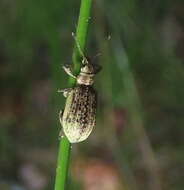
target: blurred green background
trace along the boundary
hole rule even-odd
[[[70,168],[70,175],[67,189],[72,190],[166,190],[182,190],[184,186],[184,86],[184,2],[180,0],[145,0],[141,1],[135,0],[94,0],[86,54],[103,67],[102,71],[97,75],[95,87],[99,95],[97,121],[97,125],[87,141],[72,145],[72,150]],[[58,118],[58,111],[64,107],[64,97],[56,91],[67,86],[67,77],[62,68],[63,64],[71,63],[71,58],[74,42],[71,33],[75,31],[79,12],[80,1],[39,0],[35,1],[27,0],[0,0],[0,7],[0,145],[0,190],[48,190],[53,189],[54,183],[58,144],[58,134],[61,127]],[[98,53],[102,55],[94,58]]]

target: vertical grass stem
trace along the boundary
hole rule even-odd
[[[55,190],[65,190],[66,188],[66,184],[68,175],[69,161],[70,159],[71,145],[67,138],[63,137],[64,138],[61,138],[59,146],[58,159],[56,173],[55,186]],[[76,32],[76,39],[78,42],[80,46],[82,52],[85,53],[86,40],[87,36],[88,29],[90,17],[91,8],[92,0],[81,0],[81,3],[79,17]],[[75,43],[75,45],[73,53],[72,58],[74,69],[74,74],[78,74],[80,70],[81,66],[81,55]],[[69,79],[68,86],[70,87],[74,87],[76,82],[75,79],[74,79],[70,77]]]

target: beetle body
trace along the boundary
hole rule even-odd
[[[96,123],[96,118],[97,98],[97,94],[92,85],[93,85],[94,80],[93,79],[94,75],[97,73],[99,68],[96,68],[92,65],[87,62],[85,62],[85,63],[77,77],[73,75],[70,69],[71,68],[64,67],[64,69],[67,73],[68,74],[73,77],[77,80],[77,84],[76,87],[62,90],[63,93],[66,98],[65,108],[61,115],[60,116],[60,121],[63,128],[64,133],[68,139],[71,143],[75,143],[83,141],[87,139]]]
[[[67,137],[70,142],[73,143],[80,142],[86,139],[90,134],[96,122],[96,99],[97,99],[95,90],[90,86],[80,85],[75,87],[68,93],[68,94],[65,107],[61,121],[63,128],[64,133]]]

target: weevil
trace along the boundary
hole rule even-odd
[[[81,67],[79,75],[75,76],[72,72],[70,67],[63,66],[63,68],[68,75],[76,79],[76,86],[72,88],[71,88],[60,90],[61,93],[62,91],[65,98],[66,96],[66,101],[64,110],[60,112],[59,117],[62,128],[65,135],[71,143],[77,143],[86,140],[92,131],[92,130],[96,123],[96,117],[97,99],[97,95],[96,91],[93,87],[94,79],[95,74],[96,74],[100,71],[101,67],[97,65],[92,64],[87,58],[83,56],[82,67]]]

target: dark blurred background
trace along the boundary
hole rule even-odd
[[[102,71],[97,75],[95,87],[98,91],[99,95],[97,121],[97,125],[86,142],[72,145],[71,163],[68,190],[74,190],[178,190],[182,190],[184,186],[184,79],[184,2],[180,0],[115,0],[94,0],[86,54],[103,67]],[[0,126],[0,190],[49,190],[54,188],[54,183],[58,144],[58,134],[61,127],[58,118],[58,111],[64,107],[64,97],[56,91],[67,86],[67,77],[62,68],[63,64],[71,63],[71,58],[74,42],[71,33],[76,30],[80,1],[39,0],[35,1],[13,0],[0,0]],[[95,57],[99,52],[101,56]]]

